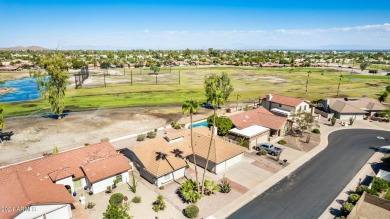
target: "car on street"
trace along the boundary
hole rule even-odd
[[[282,149],[278,147],[273,146],[273,144],[268,142],[264,143],[257,144],[254,148],[254,149],[258,151],[261,149],[264,149],[269,154],[273,156],[279,155],[281,153]]]

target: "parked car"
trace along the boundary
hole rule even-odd
[[[261,149],[263,149],[267,151],[267,153],[273,156],[279,155],[281,153],[282,149],[278,147],[273,146],[273,144],[266,142],[268,143],[263,143],[257,144],[254,148],[259,151]]]
[[[201,108],[202,107],[209,109],[213,109],[213,106],[210,104],[205,102],[201,104]]]

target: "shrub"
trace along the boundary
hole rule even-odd
[[[209,195],[213,194],[218,191],[220,191],[220,187],[216,185],[214,181],[206,180],[204,182],[204,193],[205,195]]]
[[[111,204],[115,204],[118,205],[122,203],[124,197],[122,193],[116,193],[112,195],[111,196],[109,200],[110,205]]]
[[[373,179],[371,187],[374,190],[378,191],[376,192],[381,192],[388,189],[388,184],[386,180],[376,177],[374,177],[374,181]]]
[[[160,186],[159,188],[160,190],[164,190],[165,187],[164,186]]]
[[[262,155],[266,155],[267,153],[267,151],[261,148],[256,154],[261,156]]]
[[[220,187],[220,192],[225,193],[229,193],[231,190],[230,181],[225,177],[224,176],[221,180],[221,184],[219,185]]]
[[[348,201],[349,202],[353,204],[357,204],[355,203],[359,200],[360,196],[361,195],[355,194],[351,194],[350,196],[349,194]]]
[[[139,141],[144,141],[146,137],[147,136],[143,134],[139,134],[141,135],[138,135],[136,140]]]
[[[93,202],[88,202],[85,208],[90,209],[92,209],[96,204]]]
[[[189,179],[180,185],[179,191],[182,197],[186,202],[191,203],[196,203],[201,197],[201,196],[198,190],[197,192],[197,187],[196,182],[191,179]]]
[[[313,128],[312,133],[319,134],[320,134],[320,130],[318,129],[314,129]]]
[[[133,196],[132,202],[135,203],[140,203],[141,201],[141,197],[139,196],[135,196],[134,198]]]
[[[384,198],[388,200],[390,200],[390,189],[388,189],[386,193]]]
[[[178,124],[174,126],[174,129],[181,129],[181,126]]]
[[[106,191],[106,192],[111,193],[112,191],[112,187],[111,186],[107,186]]]
[[[278,141],[279,144],[284,145],[287,143],[284,139],[280,139],[282,140]]]
[[[185,124],[180,124],[180,127],[183,128],[185,127]]]
[[[159,130],[156,128],[155,127],[154,132],[157,132]]]
[[[166,208],[166,204],[163,198],[163,196],[159,195],[158,197],[157,195],[157,199],[153,204],[153,205],[152,209],[156,212],[161,211],[159,210],[164,210]]]
[[[346,202],[344,203],[343,204],[341,208],[341,211],[342,215],[347,216],[352,210],[354,206],[352,203]]]
[[[227,113],[231,113],[232,109],[231,111],[231,108],[227,108],[226,111]]]
[[[156,137],[156,132],[152,131],[151,131],[147,133],[147,138],[151,138],[152,139]]]
[[[390,155],[386,155],[388,156],[385,156],[381,158],[382,162],[389,164],[390,164]]]
[[[172,121],[171,123],[171,127],[174,128],[176,127],[176,123],[178,123],[176,121]]]
[[[185,215],[189,218],[195,218],[197,217],[199,212],[199,208],[195,205],[190,205],[186,207],[184,211],[185,211]]]
[[[333,219],[346,219],[345,216],[341,216],[340,217],[336,217]]]
[[[355,191],[356,194],[360,195],[364,194],[362,193],[367,190],[367,186],[361,185],[357,187]]]
[[[376,190],[372,189],[367,189],[366,191],[367,193],[375,196],[379,196],[379,194]]]
[[[333,127],[336,123],[336,119],[337,120],[335,116],[334,115],[331,119],[331,123]]]

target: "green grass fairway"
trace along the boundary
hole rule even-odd
[[[274,69],[266,68],[240,67],[175,67],[170,74],[168,68],[162,68],[158,78],[159,85],[155,85],[155,76],[147,74],[149,70],[143,68],[141,76],[137,69],[126,69],[126,75],[106,76],[108,86],[103,88],[103,84],[97,84],[92,88],[68,89],[65,100],[66,110],[80,110],[137,106],[181,105],[184,100],[192,98],[201,102],[205,101],[203,83],[205,76],[214,73],[226,72],[231,79],[235,90],[230,97],[230,101],[235,101],[236,94],[240,94],[240,101],[252,102],[257,101],[259,97],[269,92],[287,95],[311,100],[336,96],[340,72],[331,69],[313,68],[296,68],[292,71],[288,68],[278,68]],[[350,75],[349,72],[343,72],[343,77],[341,81],[340,92],[340,97],[360,97],[364,94],[376,99],[384,90],[390,77],[382,76]],[[6,104],[6,116],[31,114],[48,112],[49,105],[45,99],[27,102]],[[305,94],[305,85],[308,71],[312,71],[309,78],[308,94]],[[129,73],[133,70],[133,85],[130,85],[131,77]],[[181,75],[181,84],[178,84],[178,71]],[[103,76],[92,76],[92,78],[101,80]],[[118,72],[123,72],[123,69],[117,69]]]

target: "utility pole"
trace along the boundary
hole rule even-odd
[[[340,72],[339,81],[337,92],[337,96],[339,96],[339,92],[341,81],[342,76]]]
[[[106,87],[106,79],[105,81],[106,72],[103,73],[104,79],[104,87]],[[107,71],[108,73],[108,70]]]
[[[238,111],[238,98],[241,97],[238,93],[236,96],[236,111]]]
[[[309,78],[311,71],[308,71],[308,74],[306,84],[306,89],[305,94],[307,94],[308,90],[308,86]]]

